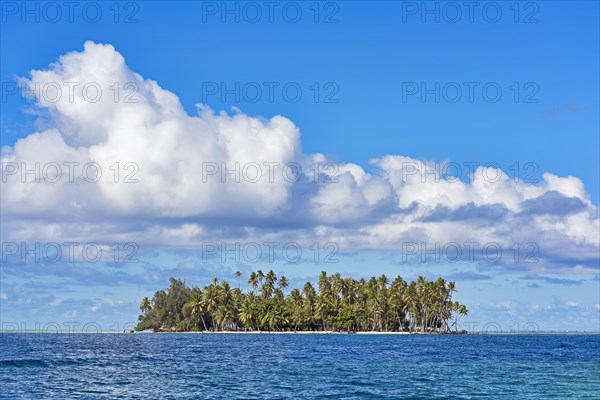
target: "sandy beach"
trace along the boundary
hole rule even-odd
[[[414,332],[383,332],[375,331],[353,332],[350,333],[346,332],[324,331],[196,331],[174,332],[154,332],[140,331],[134,333],[148,333],[171,334],[205,334],[209,335],[228,334],[241,334],[270,335],[274,334],[287,335],[292,335],[296,334],[303,335],[343,335],[347,334],[358,335],[434,335],[439,335],[444,333]]]

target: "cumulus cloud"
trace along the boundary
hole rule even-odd
[[[265,118],[249,116],[235,109],[232,113],[218,112],[198,103],[196,115],[187,114],[176,95],[131,70],[113,46],[86,42],[83,51],[65,54],[44,70],[35,70],[20,82],[36,95],[34,102],[46,127],[2,148],[2,228],[5,241],[133,241],[150,246],[196,246],[206,240],[292,240],[300,242],[335,241],[342,251],[381,250],[402,251],[402,243],[494,243],[507,250],[515,244],[536,243],[539,262],[525,266],[538,272],[578,269],[592,273],[597,270],[600,228],[597,204],[593,204],[580,179],[546,173],[538,185],[515,180],[499,169],[480,167],[473,169],[466,180],[445,176],[430,163],[394,154],[372,160],[369,169],[350,163],[333,163],[321,154],[303,154],[299,127],[283,116]],[[55,87],[62,87],[62,96],[54,96]],[[42,176],[38,183],[33,181],[34,175]],[[22,174],[25,168],[36,172]]]

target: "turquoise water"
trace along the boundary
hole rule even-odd
[[[382,399],[387,398],[428,399],[512,398],[517,399],[600,399],[600,336],[522,335],[268,335],[132,334],[0,334],[0,399],[141,398],[153,399],[256,398]]]

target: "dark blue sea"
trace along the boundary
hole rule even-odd
[[[0,334],[0,399],[87,399],[100,398],[123,399],[209,399],[213,398],[336,399],[600,399],[600,336],[588,335],[338,335],[142,334]]]

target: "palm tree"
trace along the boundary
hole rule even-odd
[[[303,306],[305,315],[307,315],[308,319],[308,325],[311,326],[315,323],[316,318],[315,313],[315,306],[317,295],[316,291],[313,286],[310,282],[306,282],[303,288],[302,293],[304,299]]]
[[[273,270],[269,270],[265,277],[265,279],[270,285],[274,286],[275,282],[277,281],[277,277]]]
[[[253,330],[256,317],[255,305],[256,299],[254,293],[249,293],[243,300],[240,307],[239,319],[242,324],[249,327]]]
[[[458,327],[458,321],[460,316],[466,316],[470,313],[469,312],[466,306],[459,303],[459,302],[455,302],[452,304],[452,308],[457,314],[455,318],[454,322],[451,327]]]
[[[149,299],[147,298],[149,297],[144,297],[140,305],[140,310],[145,314],[152,310],[152,307]]]
[[[271,270],[270,270],[265,277],[265,282],[262,287],[261,290],[261,294],[263,298],[267,299],[271,298],[272,295],[275,287],[275,283],[277,280],[276,274]]]
[[[206,311],[210,316],[212,320],[213,324],[212,325],[214,331],[217,327],[214,314],[217,309],[219,305],[219,293],[214,283],[205,288],[203,292],[203,299],[205,306]]]
[[[200,317],[204,327],[204,330],[208,331],[205,319],[204,318],[204,314],[207,310],[206,309],[206,305],[203,295],[202,297],[202,292],[198,291],[189,303],[191,307],[192,314],[198,314]]]
[[[260,279],[259,275],[255,272],[253,270],[250,275],[248,280],[248,284],[250,284],[253,290],[256,290],[257,286],[258,287],[260,280]]]
[[[259,283],[260,284],[265,277],[265,276],[262,270],[260,269],[259,269],[256,274],[257,274]]]
[[[267,311],[267,313],[263,316],[262,323],[268,326],[269,330],[279,330],[279,327],[285,324],[288,324],[289,322],[280,308],[272,308]]]
[[[409,283],[399,276],[391,282],[385,275],[368,279],[355,279],[336,273],[330,276],[324,271],[319,274],[316,288],[310,281],[305,283],[301,290],[294,287],[287,296],[283,291],[290,286],[285,275],[278,278],[272,270],[265,274],[260,270],[250,274],[248,281],[254,290],[248,293],[241,292],[240,271],[234,275],[238,280],[238,288],[232,289],[228,281],[215,278],[202,289],[196,287],[188,288],[182,280],[171,278],[169,289],[156,291],[152,298],[144,297],[140,304],[141,313],[137,329],[164,329],[173,328],[179,331],[192,329],[209,330],[235,329],[280,330],[336,330],[385,331],[406,330],[427,333],[447,333],[456,326],[460,317],[468,315],[467,307],[454,300],[452,295],[457,291],[455,282],[447,282],[441,277],[432,282],[423,277]]]
[[[206,306],[207,312],[211,315],[213,322],[213,330],[221,330],[228,327],[232,327],[235,322],[236,310],[234,299],[234,294],[230,286],[229,282],[223,280],[220,284],[216,285],[217,279],[213,279],[213,283],[205,288],[203,301]]]
[[[238,270],[235,273],[235,278],[239,279],[238,280],[238,289],[242,288],[241,287],[241,282],[240,278],[242,274],[242,272]]]
[[[305,310],[303,307],[303,300],[301,292],[296,288],[291,291],[288,300],[290,313],[292,316],[292,321],[294,325],[294,331],[296,331],[299,325],[303,324],[305,317]]]
[[[283,290],[289,286],[289,284],[286,277],[285,276],[281,276],[279,279],[279,288]]]

